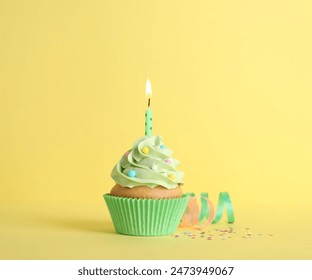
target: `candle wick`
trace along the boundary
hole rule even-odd
[[[148,98],[148,108],[150,108],[150,98]]]

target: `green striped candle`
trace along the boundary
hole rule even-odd
[[[147,80],[146,85],[146,94],[148,97],[148,107],[146,111],[145,112],[145,136],[151,136],[152,134],[152,111],[150,107],[150,100],[152,93],[151,85],[149,80]]]

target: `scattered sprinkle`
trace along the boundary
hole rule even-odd
[[[185,231],[180,233],[172,234],[173,238],[177,239],[178,238],[182,239],[184,238],[195,239],[199,238],[202,240],[213,240],[213,236],[215,236],[215,239],[218,240],[248,239],[249,240],[262,237],[263,238],[267,236],[274,236],[273,233],[269,233],[265,234],[261,233],[253,233],[253,232],[250,227],[236,228],[235,230],[235,228],[231,226],[232,227],[227,227],[219,229],[220,228],[213,229],[212,227],[211,229],[206,231],[202,231],[202,229],[198,228],[193,229],[189,231]]]

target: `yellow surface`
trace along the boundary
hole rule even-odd
[[[312,85],[311,81],[312,65],[311,1],[303,1],[113,1],[28,1],[0,0],[0,7],[0,216],[0,258],[25,259],[30,258],[152,258],[242,258],[311,259],[311,218],[312,204],[308,201],[312,195]],[[181,168],[186,173],[184,190],[196,192],[209,191],[215,203],[219,191],[229,191],[233,200],[238,229],[250,227],[254,233],[265,234],[258,238],[225,240],[209,240],[166,237],[156,238],[139,238],[115,235],[101,195],[109,191],[113,184],[110,173],[113,166],[136,139],[144,134],[144,112],[146,108],[145,81],[148,76],[151,80],[153,89],[153,133],[162,135],[167,146],[174,150],[174,156],[182,162]]]

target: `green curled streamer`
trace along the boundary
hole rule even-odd
[[[201,203],[201,209],[200,214],[199,221],[202,221],[205,217],[207,220],[210,214],[210,211],[209,206],[206,199],[204,199],[209,197],[207,192],[203,192],[205,193],[201,193],[200,197]]]
[[[189,192],[184,195],[194,197],[195,195],[195,193],[191,192]]]
[[[213,224],[219,222],[222,216],[224,205],[226,210],[228,221],[228,223],[233,223],[235,219],[234,218],[234,213],[232,203],[228,192],[220,192],[219,197],[218,204],[214,220],[212,222]]]
[[[206,220],[204,227],[208,226],[211,223],[218,223],[222,218],[224,206],[226,210],[228,223],[234,223],[234,213],[232,203],[228,192],[222,192],[219,194],[219,198],[216,213],[215,212],[214,207],[212,203],[208,198],[209,196],[207,192],[204,192],[200,194],[201,207],[200,211],[196,201],[196,197],[194,193],[187,193],[192,199],[190,199],[188,206],[185,211],[181,223],[182,227],[185,226],[194,226],[198,223],[202,223]],[[215,217],[210,217],[211,214]]]

